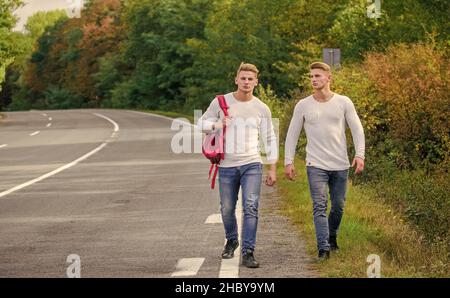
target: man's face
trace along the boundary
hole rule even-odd
[[[331,74],[328,72],[321,69],[312,69],[310,72],[310,77],[312,86],[314,90],[321,90],[330,83],[331,79]]]
[[[238,90],[244,93],[252,93],[254,89],[257,85],[258,84],[258,80],[255,73],[250,71],[240,71],[236,77],[235,80],[236,85],[238,86]]]

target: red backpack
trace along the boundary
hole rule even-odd
[[[212,171],[215,165],[215,168],[211,183],[211,189],[214,189],[216,176],[217,176],[218,168],[220,161],[224,159],[224,137],[226,130],[226,125],[221,130],[207,134],[203,142],[202,149],[204,156],[210,160],[211,164],[208,179],[210,179]],[[228,116],[228,107],[226,104],[225,97],[222,95],[218,95],[217,98],[219,102],[219,105],[223,112],[225,116]]]

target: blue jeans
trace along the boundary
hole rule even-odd
[[[309,166],[307,168],[307,173],[311,197],[313,202],[313,213],[317,244],[319,250],[330,250],[329,240],[329,236],[337,236],[338,231],[343,214],[344,209],[348,175],[349,170],[335,171],[329,171]],[[327,208],[328,198],[327,189],[329,189],[331,204],[330,212],[327,219]]]
[[[235,167],[219,168],[219,181],[220,199],[222,220],[224,225],[226,239],[231,240],[238,239],[237,221],[235,212],[239,189],[242,185],[243,212],[244,216],[242,230],[243,242],[241,248],[243,253],[247,249],[254,250],[256,241],[256,235],[258,220],[258,208],[261,189],[262,173],[262,163],[251,163],[246,165]]]

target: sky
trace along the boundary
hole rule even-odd
[[[25,6],[15,11],[15,15],[21,19],[17,23],[15,28],[12,30],[17,31],[22,31],[28,17],[39,11],[46,11],[60,9],[68,9],[71,2],[76,2],[76,0],[24,0]]]

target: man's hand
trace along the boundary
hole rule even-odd
[[[227,116],[223,118],[222,121],[222,127],[225,126],[230,126],[232,122],[233,121],[231,116]]]
[[[288,179],[292,181],[294,181],[296,176],[295,169],[294,165],[293,164],[289,164],[285,166],[285,174]]]
[[[265,184],[268,186],[273,186],[275,184],[276,180],[276,165],[271,165],[270,169],[268,170],[266,179],[265,180]]]
[[[225,126],[230,126],[232,124],[233,120],[231,116],[227,116],[218,121],[213,124],[213,130],[216,130],[221,129]]]
[[[362,172],[364,168],[364,161],[363,159],[359,157],[355,157],[353,160],[352,165],[353,168],[355,165],[356,164],[355,174],[358,174]]]

